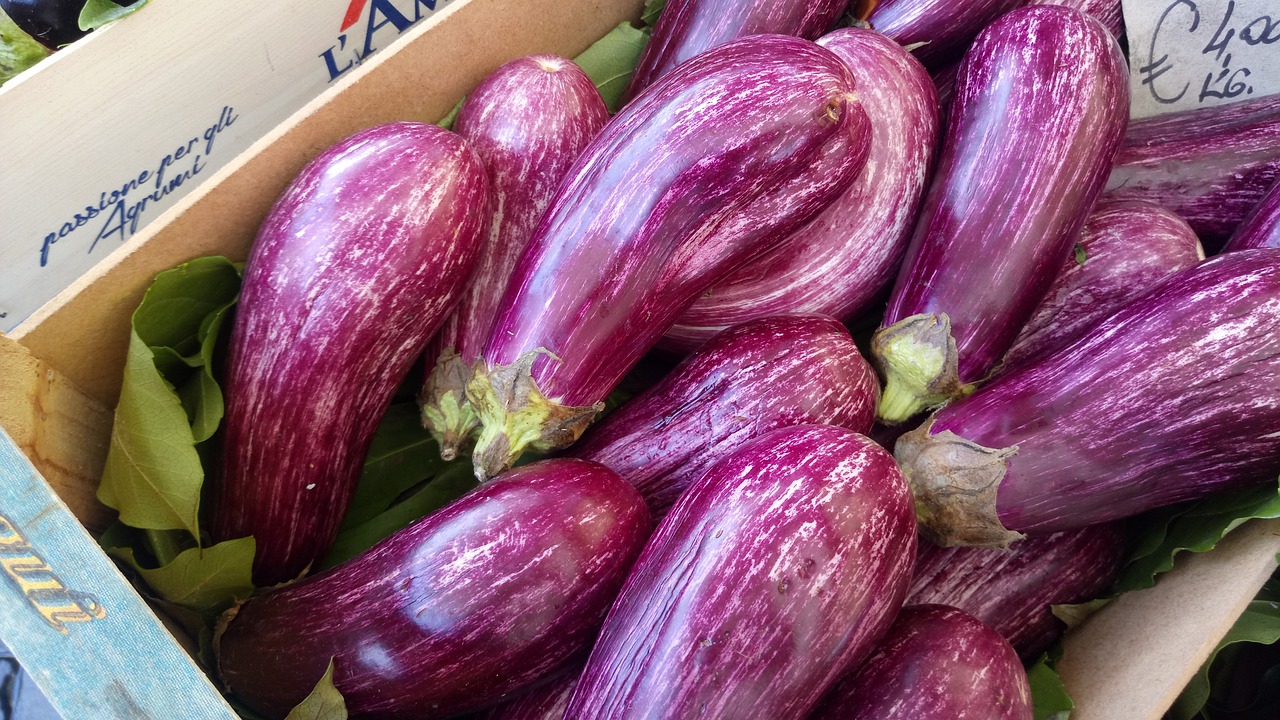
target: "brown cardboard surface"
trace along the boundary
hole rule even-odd
[[[1071,720],[1159,720],[1277,566],[1275,554],[1280,553],[1280,520],[1253,520],[1231,533],[1210,553],[1181,555],[1174,570],[1161,577],[1156,587],[1123,595],[1069,634],[1058,670],[1077,705]]]
[[[52,300],[11,333],[37,357],[50,363],[104,404],[115,405],[129,336],[128,318],[155,274],[198,255],[221,254],[243,260],[258,226],[273,202],[306,162],[333,143],[362,128],[395,120],[436,121],[493,68],[515,57],[540,51],[573,57],[622,21],[639,13],[642,0],[520,0],[460,0],[407,33],[394,46],[378,54],[257,143],[89,273]]]
[[[62,377],[47,364],[35,358],[20,344],[0,334],[0,424],[86,528],[96,535],[113,519],[113,513],[96,500],[95,493],[105,460],[112,421],[112,412]]]

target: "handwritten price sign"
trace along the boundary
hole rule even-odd
[[[1129,39],[1131,72],[1132,116],[1136,118],[1280,93],[1280,1],[1266,0],[1124,0],[1124,10]]]

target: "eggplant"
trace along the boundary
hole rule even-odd
[[[661,346],[687,352],[723,328],[755,318],[781,314],[817,313],[847,320],[869,309],[887,290],[906,249],[939,138],[937,95],[924,68],[897,44],[872,31],[852,28],[832,32],[818,41],[858,73],[858,95],[872,122],[871,153],[859,179],[820,215],[770,252],[752,261],[696,300],[665,336]]]
[[[1145,200],[1167,207],[1188,221],[1211,255],[1218,251],[1245,217],[1280,178],[1280,94],[1218,106],[1200,108],[1135,120],[1130,126],[1107,184],[1107,198]]]
[[[1009,12],[980,34],[960,67],[942,155],[881,327],[872,339],[872,354],[886,382],[879,418],[887,424],[900,423],[926,409],[971,391],[1005,353],[1052,283],[1063,258],[1068,255],[1102,187],[1128,118],[1127,72],[1117,42],[1098,21],[1075,10],[1056,6],[1035,6]]]
[[[1125,30],[1122,5],[1121,0],[1031,0],[1025,4],[1029,6],[1044,5],[1053,5],[1071,8],[1089,15],[1100,21],[1117,40],[1124,34]]]
[[[1002,372],[1019,365],[1032,362],[1067,344],[1168,275],[1195,265],[1206,257],[1197,237],[1187,223],[1171,211],[1143,201],[1105,201],[1099,203],[1086,221],[1083,232],[1074,252],[1064,260],[1050,290],[1016,338],[1003,361]]]
[[[871,429],[880,388],[873,369],[861,356],[848,331],[835,319],[819,316],[778,316],[752,321],[723,331],[689,357],[657,384],[632,400],[589,431],[571,454],[608,465],[641,491],[656,519],[662,517],[673,503],[711,464],[750,439],[780,427],[804,424],[830,424],[865,434]]]
[[[254,711],[279,719],[310,692],[333,658],[335,683],[353,717],[428,720],[482,710],[530,688],[587,648],[648,535],[652,523],[640,495],[613,472],[598,464],[576,459],[556,459],[523,466],[392,535],[362,555],[327,572],[249,599],[220,619],[215,644],[218,671],[226,687]]]
[[[575,441],[601,408],[604,397],[700,293],[813,218],[855,180],[867,158],[870,124],[854,93],[853,78],[837,56],[809,41],[776,35],[756,35],[715,48],[671,72],[621,111],[575,162],[518,263],[484,353],[484,366],[477,365],[467,396],[482,425],[473,456],[478,477],[492,477],[511,464],[526,447],[547,452]]]
[[[1033,710],[1028,677],[1012,647],[997,632],[978,619],[958,609],[941,605],[924,605],[904,608],[873,656],[854,674],[840,683],[812,720],[1032,720]]]
[[[963,55],[971,40],[998,18],[1023,4],[1026,0],[909,0],[880,0],[866,19],[872,29],[881,33],[903,46],[912,46],[912,51],[927,67],[936,68],[958,59]]]
[[[1259,248],[1280,248],[1280,181],[1264,194],[1264,196],[1242,221],[1224,247],[1222,252]]]
[[[484,716],[484,720],[563,720],[572,694],[577,685],[581,670],[581,666],[576,666],[572,672],[564,674],[560,678],[514,700],[492,709]]]
[[[941,548],[924,539],[919,544],[913,577],[906,605],[939,604],[953,606],[988,624],[1009,642],[1024,661],[1032,661],[1051,646],[1064,632],[1065,626],[1052,612],[1051,605],[1081,603],[1104,597],[1114,584],[1127,554],[1127,535],[1120,523],[1108,523],[1042,536],[1027,537],[1007,550],[963,547]]]
[[[565,720],[653,718],[805,718],[826,690],[867,655],[891,622],[906,593],[916,542],[910,495],[891,456],[868,439],[846,429],[811,424],[780,429],[749,441],[713,465],[672,508],[644,549],[607,618],[566,713]]]
[[[221,482],[217,483],[213,532],[218,541],[252,535],[255,539],[254,580],[259,587],[294,579],[328,551],[354,490],[369,443],[397,387],[457,298],[472,269],[483,237],[489,187],[480,161],[458,136],[432,125],[403,122],[366,129],[327,149],[306,166],[279,198],[260,227],[246,267],[225,370],[226,409]]]
[[[52,52],[87,35],[88,31],[79,29],[79,18],[85,5],[85,0],[0,0],[0,13],[9,18],[16,27],[39,42]],[[130,5],[134,3],[126,0],[117,4]]]
[[[848,5],[847,0],[667,0],[648,41],[642,52],[624,97],[633,98],[679,65],[707,51],[742,37],[764,34],[790,35],[812,40],[832,28]]]
[[[475,428],[476,420],[464,396],[474,363],[481,357],[510,274],[556,189],[574,161],[610,117],[603,100],[589,77],[575,63],[554,55],[533,55],[513,60],[491,73],[466,99],[453,128],[475,150],[486,167],[492,190],[492,217],[490,231],[473,276],[456,310],[445,320],[428,353],[428,375],[420,397],[424,425],[437,437],[443,458],[453,460]]]
[[[1272,480],[1280,463],[1280,333],[1280,249],[1254,249],[1225,254],[1171,276],[1101,322],[1080,339],[1035,363],[1009,372],[968,397],[948,405],[898,440],[895,453],[912,487],[922,531],[937,544],[1004,546],[1027,533],[1052,533],[1123,518],[1158,507]]]

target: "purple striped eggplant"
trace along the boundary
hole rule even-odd
[[[260,228],[246,267],[225,372],[226,408],[221,481],[218,485],[213,535],[220,540],[249,536],[255,537],[254,580],[260,587],[296,578],[325,553],[334,539],[353,492],[368,446],[395,390],[455,302],[474,265],[483,235],[489,189],[481,162],[459,137],[435,126],[406,122],[380,126],[357,133],[327,150],[306,166],[275,204]]]
[[[1125,532],[1119,523],[1108,523],[1042,536],[1029,537],[1006,550],[987,548],[941,548],[924,539],[919,544],[913,579],[906,604],[936,604],[953,606],[972,615],[1002,634],[1024,660],[1031,660],[1050,647],[1061,635],[1066,627],[1052,614],[1051,605],[1080,603],[1104,597],[1114,584],[1127,552]]]
[[[1052,533],[1130,516],[1150,509],[1273,480],[1280,461],[1280,265],[1280,249],[1256,249],[1226,254],[1167,278],[1070,345],[1033,364],[1008,372],[971,396],[942,408],[921,427],[900,437],[894,451],[912,487],[922,531],[939,545],[1005,545],[1027,533]]]
[[[910,496],[892,457],[865,437],[838,427],[811,425],[781,429],[752,440],[714,464],[674,506],[644,550],[608,617],[571,701],[564,720],[628,720],[634,718],[805,718],[831,684],[865,657],[889,625],[905,597],[916,541]]]
[[[1222,252],[1227,252],[1246,249],[1267,248],[1280,248],[1280,182],[1277,182],[1264,196],[1240,224],[1224,247]]]
[[[872,29],[881,33],[903,46],[912,46],[912,52],[929,68],[940,67],[961,57],[972,39],[998,18],[1023,4],[1026,0],[895,0],[880,0],[866,19]]]
[[[725,327],[760,317],[782,314],[818,313],[846,320],[864,311],[884,294],[903,258],[939,138],[938,106],[932,83],[922,66],[898,45],[875,32],[853,28],[836,31],[818,40],[858,73],[858,95],[872,122],[871,154],[858,180],[824,212],[774,250],[753,261],[697,299],[666,334],[662,346],[689,351]]]
[[[736,39],[752,35],[775,34],[794,36],[812,40],[820,36],[834,25],[848,5],[847,0],[668,0],[641,55],[626,94],[627,98],[634,97],[681,64],[698,55]]]
[[[1119,199],[1141,199],[1167,207],[1188,221],[1201,238],[1210,254],[1217,251],[1273,184],[1280,180],[1280,94],[1263,98],[1135,120],[1129,128],[1107,184],[1107,196]]]
[[[446,319],[428,354],[429,373],[420,398],[424,424],[438,440],[443,458],[452,460],[475,428],[476,420],[464,398],[472,367],[481,357],[511,272],[552,197],[573,162],[610,117],[603,100],[588,76],[575,63],[554,55],[534,55],[513,60],[490,74],[468,97],[455,123],[455,130],[476,151],[486,167],[491,184],[493,214],[489,234],[474,273],[457,309]]]
[[[482,424],[473,459],[479,477],[493,477],[526,449],[551,450],[574,442],[600,409],[603,398],[697,296],[813,218],[856,179],[868,153],[870,122],[855,96],[852,77],[836,55],[807,40],[759,34],[720,46],[678,67],[624,108],[589,146],[570,171],[517,266],[467,397]]]
[[[550,683],[507,703],[492,709],[484,716],[484,720],[563,720],[571,697],[578,683],[581,667],[575,666],[573,671]]]
[[[1051,285],[1063,258],[1069,253],[1101,189],[1127,121],[1129,103],[1125,64],[1116,41],[1098,21],[1070,8],[1039,6],[1012,11],[982,31],[961,66],[940,164],[926,199],[881,329],[873,337],[872,352],[886,382],[879,418],[885,423],[900,423],[925,409],[968,392],[997,363]]]
[[[904,608],[873,656],[853,675],[840,683],[812,718],[816,720],[1032,720],[1033,714],[1029,681],[1016,652],[997,632],[964,611],[942,605],[925,605]]]
[[[230,691],[255,711],[279,719],[307,695],[333,658],[335,683],[353,716],[388,720],[445,718],[490,707],[530,687],[587,649],[648,535],[652,523],[640,495],[613,472],[594,462],[561,458],[524,466],[387,538],[366,553],[327,572],[247,600],[222,618],[215,643],[219,675]]]
[[[871,429],[880,388],[874,372],[861,356],[848,331],[836,320],[820,316],[776,316],[745,323],[721,332],[648,391],[630,401],[589,432],[571,452],[576,456],[600,462],[615,470],[640,490],[656,519],[661,518],[681,494],[715,461],[750,439],[780,427],[804,424],[830,424],[865,434]]]
[[[1204,259],[1204,252],[1195,233],[1186,222],[1167,209],[1142,201],[1105,201],[1098,204],[1086,222],[1075,251],[1063,260],[1051,288],[1020,332],[1004,358],[1001,372],[1036,360],[1074,340],[1102,320],[1167,276],[1192,266]]]

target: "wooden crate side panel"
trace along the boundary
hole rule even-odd
[[[620,22],[639,13],[641,0],[590,0],[582,3],[559,0],[523,0],[515,7],[505,0],[461,0],[402,36],[397,46],[375,56],[249,149],[134,238],[14,330],[13,336],[105,405],[115,406],[129,336],[127,319],[156,273],[196,256],[219,253],[243,260],[258,226],[273,202],[305,163],[327,147],[359,129],[396,120],[436,121],[492,69],[511,59],[535,52],[552,52],[573,57]]]

